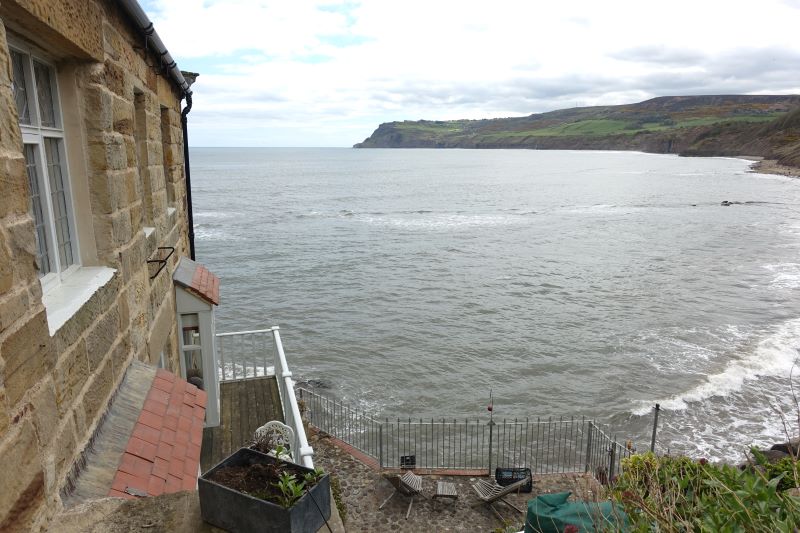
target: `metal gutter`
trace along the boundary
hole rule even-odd
[[[144,34],[149,43],[160,57],[168,70],[172,79],[180,89],[184,95],[191,95],[190,83],[186,80],[156,31],[155,30],[153,24],[139,5],[136,0],[118,0],[119,4],[136,23]]]

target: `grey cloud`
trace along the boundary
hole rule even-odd
[[[677,48],[671,49],[659,46],[638,46],[614,52],[609,55],[613,58],[624,61],[640,63],[648,63],[666,66],[686,66],[704,62],[708,56],[696,50],[684,49]]]

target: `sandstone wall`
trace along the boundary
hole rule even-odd
[[[114,2],[98,0],[0,0],[0,228],[0,474],[0,531],[49,528],[48,521],[61,505],[60,498],[119,381],[133,358],[156,364],[163,350],[169,370],[178,371],[178,342],[171,274],[180,256],[188,253],[182,137],[180,125],[180,94],[158,66],[158,58],[144,52],[144,41]],[[51,337],[35,261],[35,238],[18,119],[13,97],[7,36],[40,48],[56,66],[62,101],[70,175],[82,265],[116,268],[115,276]],[[146,260],[157,255],[159,245],[177,248],[166,269],[152,280]]]

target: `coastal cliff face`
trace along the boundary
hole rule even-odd
[[[784,165],[800,166],[800,96],[765,96],[726,95],[722,96],[696,96],[662,97],[631,105],[574,108],[516,118],[443,121],[406,121],[381,124],[372,135],[354,148],[503,148],[597,150],[632,150],[656,153],[705,156],[730,156],[747,155],[775,159]]]

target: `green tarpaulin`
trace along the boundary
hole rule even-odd
[[[572,502],[567,501],[571,492],[542,495],[528,502],[528,506],[524,533],[562,533],[567,525],[577,526],[579,532],[614,531],[627,531],[627,517],[620,506],[607,502],[598,503],[578,501]]]

